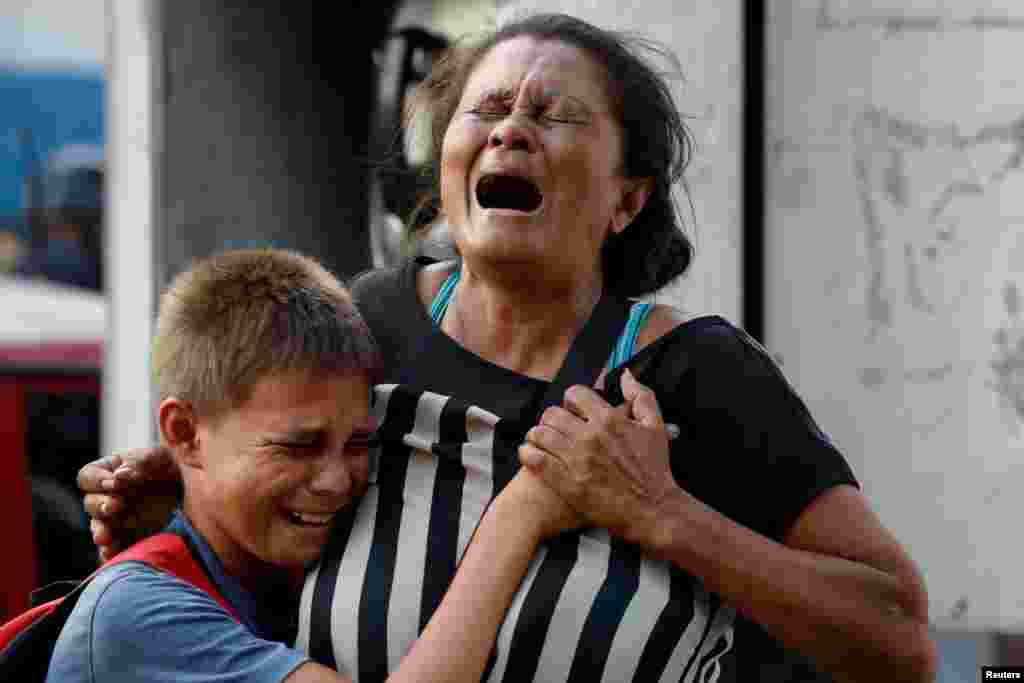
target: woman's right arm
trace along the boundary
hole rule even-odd
[[[534,474],[523,468],[487,509],[465,554],[444,598],[420,637],[387,680],[393,682],[437,682],[480,681],[506,612],[527,570],[538,545],[545,539],[578,526],[577,515]],[[317,664],[308,663],[297,669],[286,679],[286,683],[334,683],[344,679],[332,670]]]

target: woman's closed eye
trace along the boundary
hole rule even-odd
[[[540,118],[542,118],[547,121],[557,123],[575,125],[586,125],[587,121],[579,117],[574,117],[566,115],[560,115],[546,114]]]
[[[482,119],[496,121],[500,120],[509,114],[509,110],[498,110],[492,107],[483,107],[469,110],[468,113],[472,114]]]
[[[587,121],[585,117],[556,112],[546,112],[535,110],[531,110],[528,115],[533,118],[541,122],[575,125],[586,125]],[[475,108],[467,111],[479,118],[488,121],[499,121],[510,114],[509,110],[500,110],[490,107],[484,108]]]

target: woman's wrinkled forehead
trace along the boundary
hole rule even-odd
[[[572,98],[595,113],[607,113],[611,110],[607,88],[607,77],[603,68],[581,49],[563,42],[548,40],[540,41],[528,36],[518,36],[502,41],[493,47],[482,57],[469,76],[461,98],[464,103],[488,97],[514,100],[523,94],[532,100],[565,97]]]

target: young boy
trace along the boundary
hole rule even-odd
[[[298,594],[304,570],[319,557],[336,514],[359,499],[368,484],[375,427],[369,402],[378,358],[371,336],[343,286],[317,263],[295,253],[271,250],[227,252],[202,261],[177,277],[163,295],[153,348],[153,364],[161,401],[158,414],[161,437],[173,453],[184,483],[184,500],[167,530],[183,535],[235,616],[208,594],[143,562],[124,562],[105,569],[89,584],[57,641],[47,681],[256,681],[302,683],[345,680],[280,642],[292,642]],[[568,507],[524,469],[488,508],[444,601],[391,680],[479,680],[504,613],[538,543],[576,523]]]

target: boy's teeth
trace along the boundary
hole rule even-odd
[[[294,511],[291,511],[291,515],[294,521],[296,521],[300,523],[321,525],[328,524],[333,517],[333,514],[322,514],[302,513]]]

